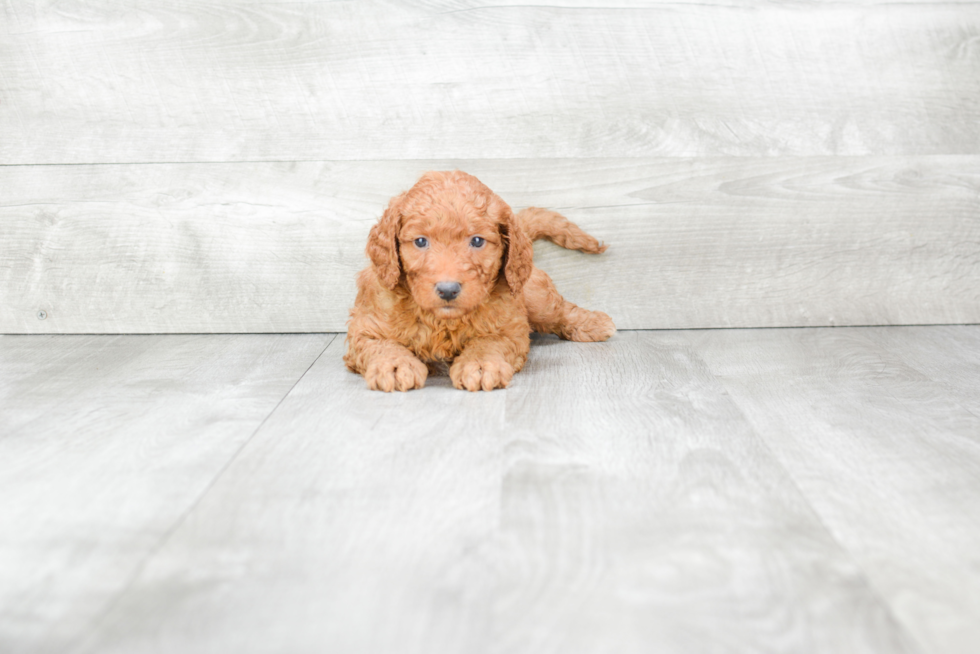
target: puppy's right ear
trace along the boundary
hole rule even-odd
[[[401,209],[404,193],[392,199],[379,221],[371,228],[366,248],[366,254],[370,259],[378,277],[387,288],[393,289],[397,286],[401,273],[401,267],[399,258],[397,237],[401,224]]]

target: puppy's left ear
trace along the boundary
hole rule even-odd
[[[389,289],[393,289],[397,286],[401,273],[401,268],[397,242],[398,232],[401,225],[401,210],[405,193],[392,199],[379,221],[371,228],[366,248],[366,252],[380,281]]]
[[[518,295],[522,290],[524,285],[531,275],[533,268],[533,243],[517,221],[513,212],[508,206],[504,205],[501,213],[500,228],[506,244],[505,259],[503,267],[505,279],[513,294]]]

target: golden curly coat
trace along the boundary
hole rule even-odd
[[[545,237],[563,247],[600,254],[607,248],[556,212],[531,207],[515,215],[508,205],[475,177],[460,171],[426,173],[411,189],[392,199],[381,219],[371,229],[366,249],[371,265],[357,276],[358,292],[348,325],[346,363],[349,369],[363,375],[370,390],[405,391],[424,386],[430,365],[447,362],[452,383],[458,388],[473,391],[506,387],[527,360],[531,331],[554,334],[573,341],[603,341],[617,331],[608,314],[583,309],[561,298],[548,275],[533,265],[533,240]]]

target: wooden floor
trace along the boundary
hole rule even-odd
[[[409,394],[374,394],[342,366],[343,335],[1,336],[0,351],[0,641],[1,652],[528,652],[687,652],[970,653],[980,651],[980,326],[622,332],[606,344],[576,344],[538,337],[527,366],[508,390],[474,394],[454,390],[444,376]]]

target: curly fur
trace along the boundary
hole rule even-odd
[[[607,314],[585,310],[561,298],[548,275],[533,265],[533,240],[544,237],[562,246],[591,253],[601,253],[607,248],[556,212],[532,207],[515,215],[509,206],[476,178],[460,171],[426,173],[410,190],[392,199],[379,221],[372,227],[365,250],[372,264],[357,276],[358,292],[348,325],[346,364],[350,370],[363,375],[370,389],[389,391],[422,388],[431,364],[447,362],[454,387],[474,391],[505,387],[525,363],[529,350],[531,331],[555,334],[574,341],[602,341],[616,332],[614,324]],[[438,294],[435,284],[451,282],[459,283],[459,296],[446,300]]]

